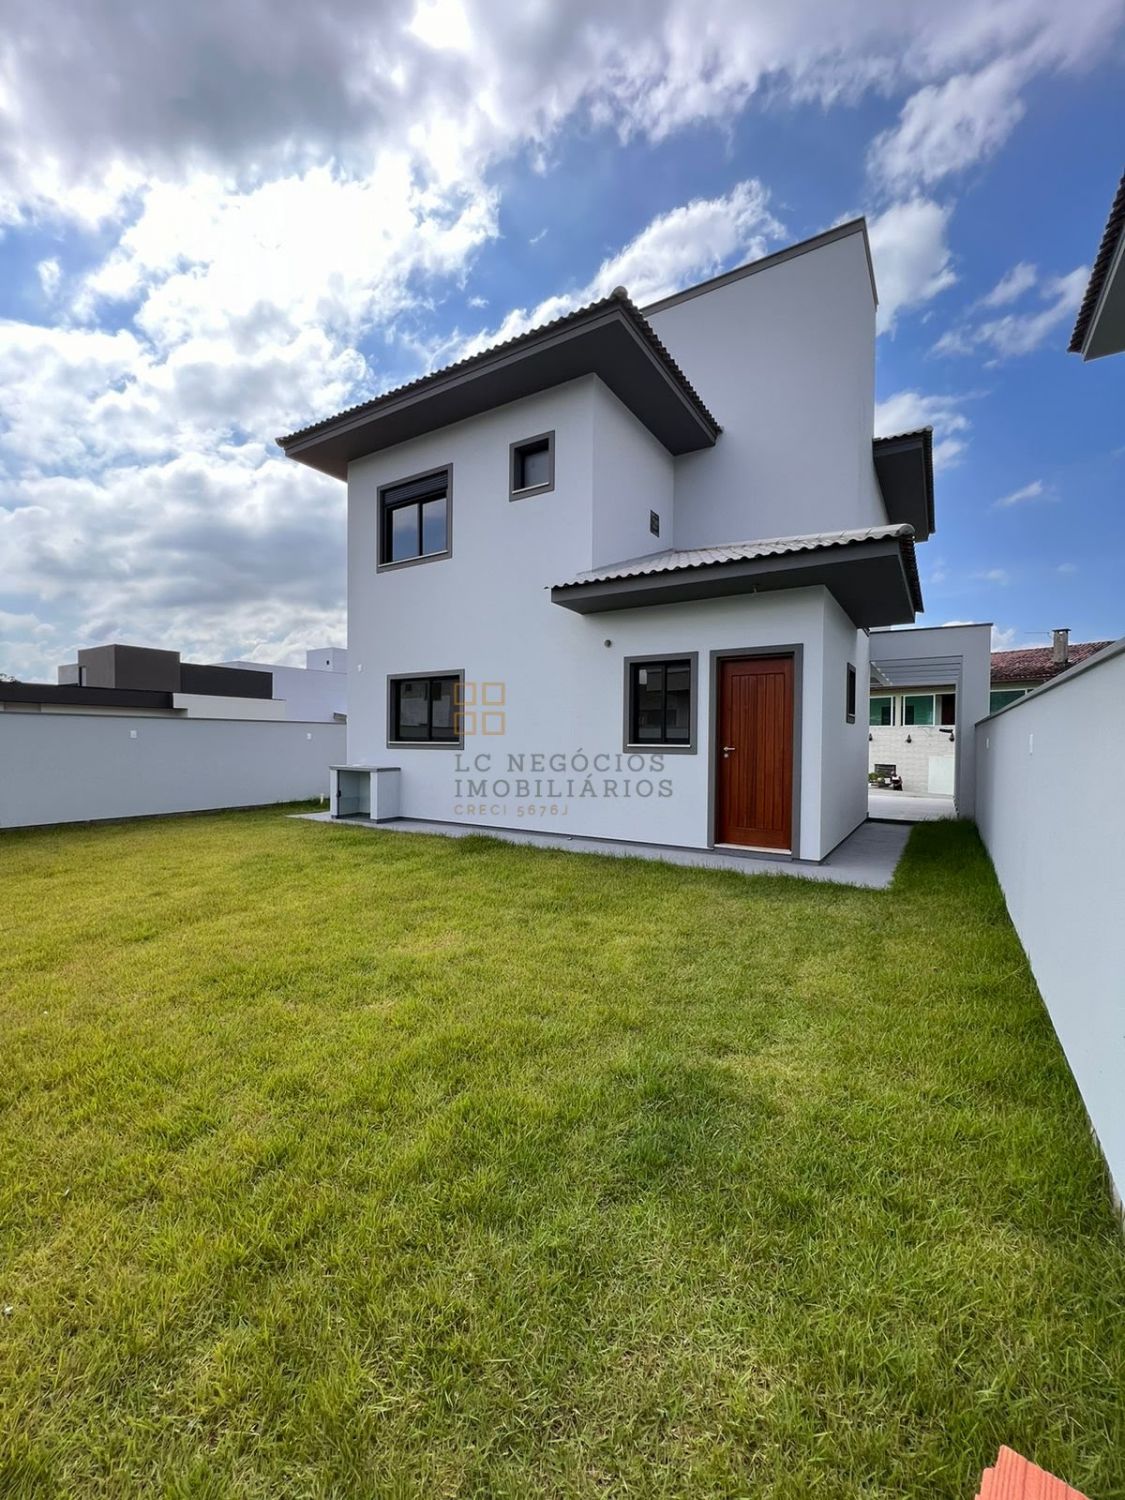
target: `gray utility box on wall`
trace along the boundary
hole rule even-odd
[[[330,767],[330,806],[333,817],[366,817],[376,821],[385,821],[399,817],[400,799],[400,769],[396,767],[384,767],[352,765]]]

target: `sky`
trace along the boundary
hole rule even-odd
[[[283,459],[273,438],[624,284],[640,305],[861,213],[867,214],[880,299],[877,434],[934,425],[937,532],[919,551],[928,624],[988,619],[998,646],[1042,643],[1058,625],[1082,641],[1125,635],[1125,355],[1085,365],[1065,348],[1125,156],[1125,0],[949,0],[939,8],[882,0],[614,0],[320,0],[312,7],[289,0],[0,0],[0,672],[45,681],[81,647],[112,640],[178,649],[190,660],[303,661],[304,647],[345,642],[344,486]]]

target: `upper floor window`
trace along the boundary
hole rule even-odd
[[[379,545],[378,562],[380,567],[445,557],[451,554],[451,467],[439,469],[379,489]]]
[[[554,489],[554,431],[510,444],[510,498],[515,499],[550,491]]]
[[[680,658],[658,659],[652,657],[626,660],[626,746],[653,749],[694,749],[695,733],[695,693],[696,655]]]
[[[857,689],[857,677],[855,665],[848,663],[846,674],[846,722],[855,723],[856,713]]]

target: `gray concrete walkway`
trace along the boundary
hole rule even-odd
[[[869,792],[869,818],[877,820],[911,824],[919,822],[951,819],[956,816],[953,798],[948,796],[927,795],[872,788]]]
[[[564,849],[573,853],[654,860],[684,866],[732,870],[744,874],[784,875],[818,881],[879,889],[888,887],[909,836],[909,827],[867,821],[820,863],[678,847],[565,836],[529,831],[402,819],[378,823],[363,817],[334,819],[326,812],[290,815],[307,821],[335,823],[369,831],[441,835],[455,838],[481,834],[515,844]]]

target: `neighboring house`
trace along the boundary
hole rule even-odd
[[[1079,353],[1086,361],[1125,351],[1125,215],[1125,174],[1119,183],[1067,351]]]
[[[179,652],[120,644],[111,644],[78,651],[77,661],[57,668],[57,684],[0,682],[0,712],[36,712],[74,714],[154,715],[168,717],[337,723],[343,716],[346,697],[346,664],[339,649],[323,648],[307,654],[318,665],[313,669],[270,667],[255,663],[196,664],[181,661]],[[332,670],[320,668],[321,660],[331,660]]]
[[[922,604],[913,546],[933,531],[932,435],[929,429],[873,441],[876,294],[865,222],[859,219],[638,311],[623,291],[279,440],[287,456],[348,482],[349,634],[348,765],[336,779],[340,810],[693,847],[732,846],[819,861],[867,817],[868,630],[912,621]]]
[[[995,712],[1099,652],[1113,642],[1070,643],[1068,629],[1055,629],[1051,646],[995,652],[991,653],[991,687],[989,711]]]
[[[317,648],[306,652],[306,666],[302,667],[238,660],[223,662],[223,666],[267,671],[272,675],[274,695],[285,702],[288,718],[305,721],[340,721],[346,717],[347,701],[347,653],[345,648]]]
[[[954,797],[956,813],[971,817],[975,809],[974,725],[988,713],[990,624],[968,624],[872,632],[870,644],[871,681],[868,714],[869,771],[907,793]]]

